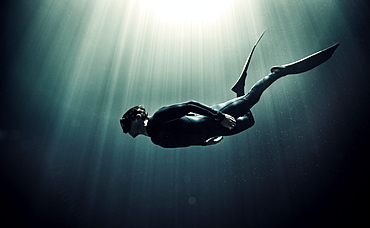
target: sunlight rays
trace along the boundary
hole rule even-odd
[[[176,23],[187,23],[191,22],[196,23],[200,23],[212,20],[218,17],[222,14],[226,12],[230,4],[231,0],[141,0],[142,5],[143,7],[153,11],[158,16],[166,20]]]

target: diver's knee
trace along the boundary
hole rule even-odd
[[[258,86],[253,88],[242,98],[242,99],[249,102],[253,104],[255,104],[259,101],[261,96],[260,89]]]
[[[253,126],[255,123],[255,122],[254,118],[251,112],[249,111],[248,113],[242,116],[237,119],[237,126],[240,125],[244,130],[249,128]]]

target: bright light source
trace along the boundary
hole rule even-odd
[[[208,21],[214,19],[223,13],[228,7],[230,0],[141,0],[144,6],[148,7],[161,17],[167,20],[175,22],[197,22]]]

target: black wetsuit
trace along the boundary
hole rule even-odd
[[[206,145],[206,140],[216,136],[225,136],[237,134],[249,128],[254,125],[254,119],[250,110],[253,105],[257,103],[264,90],[278,78],[274,74],[270,74],[257,82],[247,94],[220,104],[210,107],[195,101],[191,101],[163,107],[156,112],[149,119],[147,126],[147,131],[153,143],[166,148],[183,147],[194,145]],[[224,119],[224,113],[231,115],[236,119],[236,126],[233,130],[228,129],[221,125],[220,121]],[[197,115],[191,114],[189,113],[194,113]]]

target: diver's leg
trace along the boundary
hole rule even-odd
[[[328,60],[332,55],[336,49],[340,44],[336,44],[321,51],[315,53],[309,56],[295,62],[277,67],[271,67],[271,73],[258,81],[256,84],[254,84],[248,94],[234,99],[218,105],[214,106],[214,108],[230,115],[237,117],[241,116],[247,113],[259,100],[263,92],[274,82],[278,79],[286,75],[291,74],[296,74],[304,72],[314,68],[318,66]]]
[[[259,80],[258,82],[254,84],[249,92],[245,95],[214,106],[213,108],[222,112],[230,115],[236,118],[247,114],[250,110],[259,100],[263,92],[275,81],[283,75],[277,72],[273,72]]]
[[[275,81],[283,76],[284,75],[278,72],[272,72],[255,83],[252,87],[249,92],[240,99],[240,100],[245,103],[243,104],[248,106],[248,109],[252,108],[260,99],[261,96],[266,89]],[[224,109],[226,112],[226,107]]]

